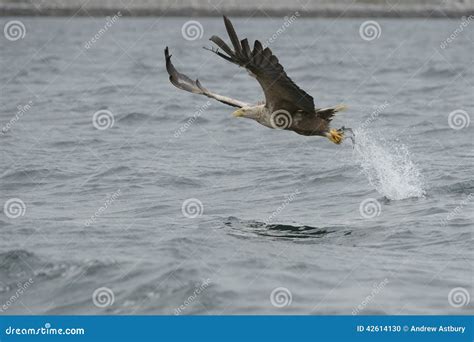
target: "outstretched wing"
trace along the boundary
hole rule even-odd
[[[214,35],[209,39],[216,44],[226,54],[214,49],[210,50],[226,60],[245,68],[255,76],[263,89],[266,100],[266,105],[271,111],[283,109],[293,112],[297,110],[302,110],[308,113],[314,113],[314,101],[312,97],[296,85],[288,76],[279,62],[277,58],[268,47],[264,49],[261,43],[257,40],[254,44],[253,50],[251,50],[247,39],[239,40],[230,20],[224,16],[224,22],[234,50],[233,50],[220,38]]]
[[[234,107],[245,107],[250,105],[248,104],[228,97],[213,93],[208,90],[202,86],[197,78],[195,82],[187,76],[178,72],[174,66],[171,61],[171,56],[169,53],[168,47],[166,47],[165,50],[166,67],[169,77],[170,82],[178,88],[192,93],[204,95],[210,98],[216,99],[221,102]]]

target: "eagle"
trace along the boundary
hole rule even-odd
[[[198,79],[194,80],[187,76],[177,71],[172,62],[168,47],[165,48],[166,67],[170,82],[178,88],[189,92],[206,96],[238,109],[233,112],[233,116],[251,119],[269,128],[293,131],[298,134],[306,136],[322,136],[327,138],[335,144],[340,144],[344,139],[346,131],[352,131],[343,127],[336,129],[330,127],[331,121],[336,113],[345,109],[344,104],[325,108],[315,108],[313,97],[304,91],[289,78],[279,60],[268,47],[263,47],[261,42],[256,39],[252,50],[247,39],[239,40],[235,30],[230,20],[224,15],[224,23],[232,45],[233,49],[218,36],[212,36],[210,39],[218,48],[205,48],[227,61],[246,69],[250,75],[256,79],[263,90],[265,98],[264,103],[250,104],[212,92],[204,87]]]

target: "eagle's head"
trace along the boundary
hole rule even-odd
[[[256,105],[258,106],[253,106],[243,107],[238,109],[231,114],[235,117],[242,117],[251,119],[259,121],[260,118],[263,112],[264,106],[265,105]]]

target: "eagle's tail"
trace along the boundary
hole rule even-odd
[[[317,116],[329,122],[330,122],[336,113],[344,110],[348,108],[346,105],[340,104],[342,105],[337,105],[332,107],[317,109],[315,110]]]

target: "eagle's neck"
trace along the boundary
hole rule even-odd
[[[261,105],[254,106],[256,114],[255,120],[266,127],[273,128],[271,124],[271,113],[269,109],[263,104]]]

